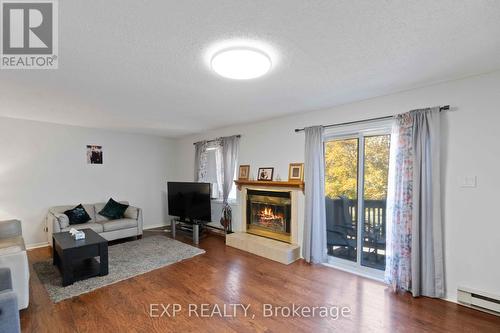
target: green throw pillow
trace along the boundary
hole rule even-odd
[[[99,213],[101,215],[107,218],[112,220],[116,219],[120,219],[124,217],[124,214],[129,205],[123,204],[117,202],[111,198],[110,198],[106,205],[104,207]]]
[[[91,220],[91,218],[86,211],[82,205],[83,204],[79,204],[79,205],[75,207],[72,209],[65,211],[64,214],[68,216],[70,226],[71,225],[76,224],[80,224],[85,223]]]

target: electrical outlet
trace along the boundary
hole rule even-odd
[[[464,188],[476,188],[477,186],[477,176],[463,176],[461,180],[461,187]]]

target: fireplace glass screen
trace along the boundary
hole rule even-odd
[[[247,232],[270,238],[276,239],[281,241],[290,242],[291,203],[291,199],[290,192],[265,191],[255,190],[247,190]]]

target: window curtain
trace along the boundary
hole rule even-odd
[[[195,143],[195,161],[194,180],[197,182],[207,182],[207,173],[208,159],[207,150],[208,146],[206,141],[202,141]]]
[[[389,182],[387,206],[387,245],[385,280],[395,291],[399,289],[411,291],[413,296],[444,297],[444,277],[443,242],[440,200],[440,115],[438,107],[412,111],[395,117],[392,133],[391,144],[391,159],[389,169]]]
[[[324,157],[323,138],[324,130],[322,126],[311,127],[305,128],[305,163],[304,167],[305,177],[305,212],[303,238],[303,256],[307,262],[318,263],[326,262],[327,241],[326,243],[326,217],[325,210],[324,177]]]

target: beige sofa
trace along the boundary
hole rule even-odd
[[[57,232],[68,231],[72,228],[79,229],[83,229],[88,228],[93,230],[109,241],[112,240],[130,237],[142,237],[143,229],[142,209],[130,205],[125,212],[123,219],[110,220],[98,213],[105,207],[106,203],[96,203],[94,204],[83,204],[83,206],[91,218],[89,222],[81,224],[75,224],[67,226],[63,223],[63,219],[61,219],[61,215],[67,210],[74,208],[77,205],[58,206],[50,208],[47,217],[48,243],[52,245],[52,234]],[[128,204],[125,200],[119,203]]]

